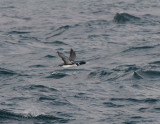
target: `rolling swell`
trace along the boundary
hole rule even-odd
[[[114,22],[119,23],[133,22],[139,21],[141,19],[138,17],[134,16],[127,13],[117,13],[114,17]]]

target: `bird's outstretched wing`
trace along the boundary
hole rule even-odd
[[[74,61],[76,57],[76,55],[75,50],[74,52],[72,48],[70,51],[70,55],[69,59],[71,62],[75,62]]]
[[[73,64],[68,57],[58,51],[57,52],[59,56],[63,61],[65,65],[69,65]]]

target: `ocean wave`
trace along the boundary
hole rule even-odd
[[[17,73],[11,70],[6,69],[4,68],[0,68],[0,76],[10,76],[17,75]]]
[[[141,107],[137,110],[140,112],[144,112],[142,113],[147,112],[149,111],[152,112],[154,111],[154,113],[159,113],[160,109],[160,107],[154,107],[151,109],[148,107]]]
[[[43,68],[47,66],[43,65],[37,64],[38,65],[34,65],[28,66],[31,68]]]
[[[111,107],[115,108],[124,107],[124,105],[119,105],[112,102],[104,102],[103,104],[107,107]]]
[[[57,31],[62,30],[66,30],[72,27],[71,25],[63,25],[65,26],[61,26],[57,29],[55,30]]]
[[[143,20],[142,20],[144,25],[149,25],[147,24],[152,25],[159,25],[160,23],[160,16],[159,15],[149,14],[144,14],[143,16]]]
[[[57,73],[52,73],[51,75],[46,77],[47,78],[51,78],[58,79],[63,78],[67,76],[68,76],[68,74],[57,72],[59,73],[55,72]]]
[[[90,72],[88,75],[88,79],[96,78],[100,78],[111,75],[113,73],[108,71],[102,70],[98,70],[96,71]]]
[[[94,28],[95,25],[100,26],[104,26],[109,24],[110,23],[106,20],[90,20],[92,21],[88,21],[85,23],[83,24],[88,27],[92,27],[93,26]]]
[[[114,22],[119,23],[133,22],[141,20],[140,19],[140,18],[129,14],[127,13],[117,13],[114,17]]]
[[[151,64],[160,65],[160,61],[155,61],[153,62],[148,63]]]
[[[67,31],[72,28],[74,28],[78,26],[78,24],[74,24],[76,25],[65,25],[61,26],[56,29],[52,29],[54,28],[50,29],[52,30],[52,33],[47,34],[48,36],[47,35],[46,40],[50,39],[51,38],[56,37],[61,35]]]
[[[21,121],[25,121],[26,119],[29,120],[27,119],[32,120],[33,120],[33,119],[46,121],[55,122],[60,122],[65,123],[69,121],[71,119],[66,118],[58,117],[51,115],[44,114],[34,115],[27,113],[29,114],[21,114],[23,113],[19,114],[12,112],[10,112],[6,110],[0,110],[0,120],[3,119],[3,120],[6,119]]]
[[[56,96],[57,97],[49,96],[41,96],[41,98],[40,96],[38,100],[41,102],[47,102],[48,101],[49,102],[50,101],[52,105],[59,107],[57,106],[64,106],[62,107],[67,106],[72,106],[72,104],[66,100],[59,98]]]
[[[11,5],[7,6],[0,7],[0,9],[13,9],[17,7],[13,6],[9,6]]]
[[[11,31],[7,33],[10,34],[27,34],[31,32],[23,31]]]
[[[25,40],[30,41],[35,41],[40,42],[40,39],[37,37],[26,35],[19,35],[19,36],[21,40],[21,42],[25,43],[24,42]]]
[[[155,48],[155,46],[135,46],[137,47],[132,47],[128,48],[122,52],[128,52],[138,50],[142,50]]]
[[[38,90],[42,92],[46,92],[53,91],[51,92],[55,91],[53,92],[58,91],[57,89],[48,87],[43,85],[38,85],[30,84],[32,85],[27,85],[24,87],[22,87],[22,89],[29,90]]]
[[[53,32],[46,35],[50,35],[46,37],[47,40],[53,37],[60,36],[62,34],[72,26],[69,25],[64,25],[66,26],[62,26],[53,31],[51,31]]]
[[[120,71],[127,72],[135,71],[139,69],[140,68],[136,65],[134,64],[132,65],[122,65],[118,66],[115,68],[113,68],[113,71],[120,72]]]
[[[143,103],[148,103],[153,104],[158,102],[159,100],[160,99],[150,98],[141,99],[131,98],[112,98],[109,100],[114,101],[126,101],[130,102]]]
[[[134,78],[139,79],[149,79],[160,78],[160,71],[152,70],[137,70],[139,71],[135,71],[133,74]]]
[[[49,54],[43,57],[47,58],[56,58],[56,56],[51,55],[50,56]]]
[[[143,78],[140,74],[135,71],[133,74],[133,77],[136,79],[143,79]]]
[[[49,42],[43,42],[46,44],[52,44],[57,46],[62,45],[69,45],[67,44],[62,41],[55,40],[57,41]]]
[[[6,119],[4,118],[13,119],[21,118],[26,117],[20,114],[16,114],[12,112],[9,112],[5,110],[0,110],[0,119]]]
[[[87,77],[89,79],[98,79],[111,81],[119,79],[117,80],[123,80],[127,78],[131,78],[129,77],[128,77],[131,73],[136,71],[141,67],[137,67],[139,66],[132,64],[134,65],[121,65],[116,67],[111,70],[107,69],[106,70],[102,69],[90,72]]]

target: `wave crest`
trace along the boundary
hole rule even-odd
[[[56,116],[44,114],[35,115],[29,114],[19,114],[12,112],[11,112],[4,110],[0,110],[0,119],[4,119],[2,120],[8,119],[12,120],[23,121],[27,119],[29,119],[34,120],[32,119],[47,121],[49,120],[53,122],[68,122],[70,119],[58,117]]]
[[[127,13],[117,13],[114,17],[114,22],[119,23],[124,23],[132,21],[131,22],[139,21],[141,19],[138,17],[134,16]]]

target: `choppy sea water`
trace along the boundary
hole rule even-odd
[[[160,124],[160,66],[160,4],[158,0],[147,0],[143,1],[139,0],[81,0],[14,0],[1,0],[0,3],[0,92],[0,124],[44,124],[63,123],[76,124],[88,124],[92,123],[97,124],[154,124]],[[71,48],[75,49],[77,56],[76,60],[83,60],[88,63],[85,65],[66,69],[56,66],[63,63],[57,54],[57,50],[62,52],[68,55]]]

